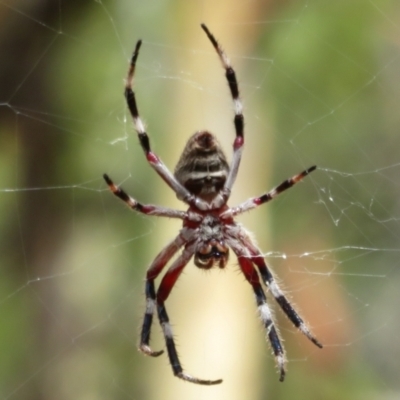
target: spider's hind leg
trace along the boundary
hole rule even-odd
[[[215,207],[219,207],[226,202],[230,196],[231,190],[236,178],[241,160],[242,152],[244,144],[244,125],[243,106],[240,98],[239,87],[235,71],[228,57],[217,40],[204,23],[200,25],[211,42],[219,57],[223,67],[225,70],[225,75],[230,91],[234,107],[234,117],[235,137],[233,145],[233,155],[228,176],[225,184],[219,196],[212,202]]]

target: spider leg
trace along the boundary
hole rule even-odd
[[[230,218],[248,211],[274,199],[276,197],[281,193],[290,188],[294,185],[299,182],[318,167],[313,166],[284,181],[276,187],[269,192],[265,193],[258,197],[254,197],[249,199],[235,207],[230,208],[221,215],[222,218]]]
[[[125,89],[125,98],[132,117],[135,129],[138,135],[139,140],[147,160],[152,167],[158,174],[174,191],[178,198],[190,205],[195,205],[200,208],[205,209],[210,208],[208,204],[192,194],[183,186],[177,180],[162,161],[155,153],[151,151],[150,140],[147,134],[144,123],[140,117],[137,105],[135,93],[132,88],[136,63],[141,45],[141,40],[139,40],[136,45],[135,49],[132,56],[126,80]]]
[[[276,282],[271,272],[268,268],[262,255],[257,251],[252,259],[258,268],[263,280],[270,290],[275,299],[283,311],[296,328],[297,328],[313,343],[318,347],[322,348],[323,346],[316,338],[311,332],[307,325],[300,316],[299,314],[289,302]]]
[[[148,269],[146,276],[145,292],[146,298],[146,309],[141,331],[139,350],[147,355],[155,357],[161,355],[164,351],[154,351],[149,347],[151,329],[156,302],[156,295],[154,281],[168,262],[185,243],[187,239],[180,234],[176,238],[167,245],[156,257]]]
[[[222,63],[222,65],[225,70],[225,74],[230,90],[234,105],[234,110],[235,114],[234,119],[234,123],[236,135],[233,145],[234,152],[228,177],[220,194],[213,202],[217,208],[226,202],[230,195],[232,187],[236,179],[241,159],[244,142],[244,124],[243,107],[239,93],[239,88],[235,72],[231,64],[229,59],[220,45],[213,35],[206,26],[205,24],[201,24],[202,28],[211,42],[217,53]]]
[[[282,382],[285,377],[285,352],[277,330],[273,321],[272,314],[267,302],[266,296],[262,288],[258,274],[252,263],[252,259],[249,258],[245,249],[240,243],[235,240],[231,240],[229,244],[237,256],[238,257],[239,265],[245,277],[252,287],[254,292],[259,313],[267,333],[268,339],[271,345],[272,349],[280,374],[279,380]]]
[[[118,186],[109,178],[107,174],[104,174],[103,176],[112,193],[123,201],[132,209],[144,214],[151,215],[173,218],[183,219],[187,217],[187,212],[154,205],[144,205],[140,203],[126,193],[123,189]]]
[[[200,379],[185,373],[180,362],[174,341],[173,334],[168,315],[164,304],[182,271],[194,254],[195,246],[193,243],[189,246],[187,244],[183,252],[170,267],[164,276],[157,292],[157,308],[159,320],[162,327],[167,349],[169,359],[174,375],[185,381],[205,385],[212,385],[221,383],[222,379],[216,380],[206,380]]]
[[[323,346],[314,336],[307,325],[295,309],[290,303],[280,288],[268,267],[260,251],[253,243],[248,235],[243,228],[236,227],[240,229],[240,239],[244,247],[250,251],[251,260],[257,267],[264,282],[271,292],[276,301],[285,314],[295,327],[299,329],[308,339],[318,347],[322,348]]]

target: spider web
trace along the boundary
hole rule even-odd
[[[0,199],[2,250],[0,289],[0,394],[3,399],[104,398],[137,399],[191,399],[332,398],[399,398],[400,320],[396,306],[399,283],[399,178],[400,168],[398,124],[400,6],[394,1],[334,2],[303,0],[284,3],[262,0],[210,3],[101,1],[73,2],[39,0],[32,2],[0,0],[2,20],[0,73],[1,169]],[[178,208],[184,207],[146,164],[121,93],[129,56],[138,37],[144,39],[135,79],[140,113],[147,124],[154,149],[172,169],[187,139],[195,130],[207,128],[218,136],[229,157],[233,138],[232,103],[218,58],[198,25],[205,21],[229,55],[238,76],[246,116],[246,146],[231,205],[266,191],[287,178],[316,163],[319,169],[273,202],[239,218],[254,235],[277,279],[325,347],[322,351],[314,347],[284,319],[271,300],[287,352],[288,372],[286,383],[280,384],[248,284],[244,280],[233,257],[226,271],[201,272],[190,263],[166,303],[186,371],[202,378],[224,378],[223,384],[212,388],[186,384],[174,378],[165,355],[153,360],[136,352],[138,330],[144,311],[143,286],[146,265],[179,230],[179,222],[145,217],[132,213],[110,194],[100,176],[106,172],[138,200]],[[154,349],[164,346],[158,324],[154,324]]]

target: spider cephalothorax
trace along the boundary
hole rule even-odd
[[[202,24],[203,29],[217,52],[224,68],[234,105],[234,125],[236,134],[233,145],[233,157],[229,165],[216,137],[207,131],[196,132],[188,141],[173,175],[156,154],[151,151],[150,141],[139,114],[132,83],[141,41],[137,42],[128,73],[125,90],[126,100],[142,147],[149,163],[161,177],[174,191],[179,199],[188,205],[187,212],[138,202],[119,187],[104,173],[104,179],[113,193],[133,209],[144,214],[182,219],[183,227],[178,234],[156,257],[147,270],[145,291],[146,297],[146,308],[141,333],[139,349],[146,354],[152,356],[159,356],[164,351],[153,351],[150,346],[150,332],[155,310],[162,327],[169,359],[174,374],[185,381],[207,385],[220,384],[222,380],[205,380],[194,377],[184,372],[178,356],[165,303],[174,285],[181,273],[192,257],[196,266],[203,269],[209,269],[214,266],[224,268],[227,262],[230,248],[236,255],[240,269],[253,289],[260,317],[264,326],[280,372],[280,380],[283,381],[285,376],[285,352],[273,320],[272,316],[261,281],[265,284],[281,309],[296,328],[318,347],[323,347],[311,333],[308,327],[280,289],[267,265],[261,252],[241,225],[235,222],[234,217],[269,201],[301,180],[317,167],[313,166],[284,181],[274,189],[259,196],[251,198],[235,207],[229,207],[227,203],[238,172],[244,141],[244,121],[236,76],[228,58],[206,26]],[[168,262],[181,250],[163,277],[156,292],[154,282]]]
[[[198,237],[198,245],[195,251],[194,258],[194,262],[197,267],[205,269],[209,269],[218,263],[219,268],[224,268],[228,260],[229,254],[229,249],[225,241],[225,234],[224,230],[226,225],[217,215],[206,214],[196,229]]]

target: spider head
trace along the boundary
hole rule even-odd
[[[206,201],[211,202],[223,187],[227,178],[229,170],[229,165],[219,143],[214,135],[207,131],[198,131],[188,141],[175,169],[174,176],[188,191]]]
[[[219,268],[224,268],[228,260],[229,256],[229,249],[223,242],[219,241],[213,239],[206,243],[202,244],[195,254],[194,258],[194,262],[197,267],[204,269],[208,269],[212,268],[216,264],[218,264]]]
[[[197,229],[198,241],[194,256],[194,262],[197,267],[204,269],[209,269],[217,264],[220,268],[224,268],[227,263],[229,256],[229,248],[225,243],[224,232],[224,228],[219,218],[216,215],[206,214]]]

